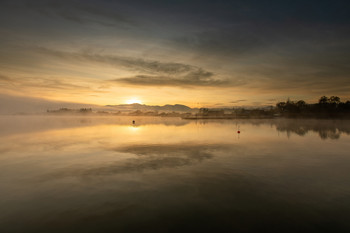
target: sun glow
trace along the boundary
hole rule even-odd
[[[142,104],[142,103],[139,99],[135,98],[131,98],[133,99],[129,99],[125,102],[128,104],[132,104],[137,103],[138,104]]]

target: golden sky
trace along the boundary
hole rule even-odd
[[[150,105],[183,104],[192,107],[252,106],[274,105],[289,98],[314,102],[322,95],[339,95],[342,100],[350,97],[349,17],[339,4],[300,7],[299,3],[287,5],[275,1],[273,10],[260,2],[213,3],[213,1],[199,1],[184,2],[164,1],[147,4],[143,1],[42,1],[20,1],[2,1],[0,9],[0,91],[3,95],[40,98],[50,100],[105,105],[137,102]]]

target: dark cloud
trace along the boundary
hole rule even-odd
[[[3,81],[9,81],[12,79],[8,77],[0,74],[0,80]]]
[[[151,60],[147,60],[140,58],[125,57],[121,56],[113,55],[104,55],[88,52],[68,52],[53,50],[45,48],[37,48],[36,51],[43,54],[53,56],[57,58],[77,62],[94,62],[102,64],[114,66],[120,68],[127,68],[131,70],[136,71],[150,73],[158,73],[172,75],[177,74],[181,74],[193,71],[198,69],[198,72],[207,73],[204,75],[209,75],[209,72],[202,71],[201,69],[190,65],[179,63],[163,62]]]
[[[278,78],[274,76],[263,78],[261,80],[257,79],[254,83],[250,83],[249,87],[253,89],[258,89],[263,92],[269,93],[277,91],[283,91],[286,93],[291,93],[296,94],[305,93],[305,95],[316,95],[317,98],[321,95],[348,95],[350,87],[350,80],[348,76],[340,77],[316,77],[313,75],[306,72],[293,76],[293,75],[282,78]]]
[[[230,103],[238,103],[248,101],[244,99],[240,99],[240,100],[231,101]]]
[[[219,56],[229,57],[232,61],[236,62],[248,57],[252,61],[259,59],[264,58],[267,63],[271,53],[277,55],[281,54],[285,60],[288,60],[292,54],[292,58],[298,55],[298,60],[308,60],[307,58],[315,58],[331,62],[330,57],[319,57],[312,54],[311,52],[332,54],[345,55],[346,51],[349,47],[349,42],[350,34],[347,25],[322,24],[311,22],[307,22],[303,24],[294,20],[282,21],[266,22],[262,21],[232,22],[228,24],[223,23],[212,28],[208,27],[204,27],[192,32],[172,38],[175,47],[183,48],[202,55]],[[336,56],[339,61],[345,56]]]
[[[59,1],[55,0],[51,1],[45,1],[41,0],[35,1],[30,1],[22,0],[24,1],[8,2],[7,6],[12,7],[23,8],[34,11],[49,17],[58,17],[62,18],[66,20],[84,24],[90,23],[99,24],[105,26],[118,26],[129,27],[135,25],[135,22],[134,22],[120,12],[115,4],[107,3],[108,2],[101,3],[103,2],[98,3],[93,1],[81,1],[75,0],[69,1]]]
[[[174,40],[175,46],[183,47],[191,51],[195,52],[199,54],[208,54],[216,56],[241,56],[250,52],[259,50],[261,48],[265,48],[271,45],[272,41],[269,41],[269,38],[265,36],[259,35],[259,32],[252,30],[248,27],[244,28],[245,25],[241,25],[242,28],[233,27],[227,28],[218,28],[210,30],[206,30],[192,34],[172,39]]]
[[[170,76],[158,76],[140,75],[133,77],[128,78],[124,78],[113,80],[116,82],[124,83],[132,85],[160,86],[184,86],[182,87],[191,86],[209,86],[216,87],[220,86],[222,87],[229,84],[229,80],[221,80],[213,78],[213,74],[209,72],[195,71],[183,76],[176,76],[178,77]]]
[[[230,68],[227,72],[232,73],[232,80],[239,76],[248,86],[265,91],[277,91],[284,89],[307,92],[308,88],[319,93],[331,91],[340,94],[348,94],[345,90],[349,88],[350,60],[350,32],[347,25],[329,21],[320,23],[316,21],[304,19],[305,23],[293,19],[289,20],[272,22],[267,20],[257,21],[242,20],[231,24],[223,23],[214,28],[208,27],[183,36],[173,39],[174,45],[180,48],[185,48],[200,57],[212,58],[213,61],[218,60]]]

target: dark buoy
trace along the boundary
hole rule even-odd
[[[135,124],[135,120],[133,120],[132,123]]]
[[[240,134],[240,131],[238,129],[237,133]]]

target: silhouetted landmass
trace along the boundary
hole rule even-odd
[[[277,110],[281,117],[301,117],[324,118],[350,118],[350,101],[341,102],[339,97],[335,96],[331,96],[330,98],[323,96],[319,99],[319,102],[314,104],[309,104],[302,100],[296,101],[287,100],[286,102],[280,102],[276,104]]]
[[[84,115],[89,114],[89,115],[110,116],[144,116],[165,117],[187,117],[192,115],[191,113],[187,112],[176,112],[174,111],[170,112],[146,111],[137,110],[135,111],[123,111],[125,112],[117,111],[110,112],[108,111],[93,111],[93,109],[89,108],[73,109],[65,108],[61,108],[57,110],[47,110],[48,115],[49,114],[68,115]]]
[[[47,110],[47,113],[64,114],[74,114],[78,113],[83,114],[91,114],[92,112],[92,108],[81,108],[76,110],[76,109],[61,108],[57,110]]]
[[[168,117],[187,117],[192,115],[191,113],[177,112],[174,111],[170,112],[163,112],[159,113],[158,111],[146,111],[136,110],[138,111],[134,111],[127,114],[129,116],[151,116]]]
[[[289,100],[289,99],[285,102],[280,102],[276,104],[276,107],[254,108],[252,109],[241,108],[223,109],[217,109],[201,108],[198,113],[188,117],[185,119],[225,119],[248,118],[277,118],[275,117],[300,118],[350,118],[350,101],[341,102],[339,97],[335,96],[328,97],[322,96],[318,103],[310,104],[306,103],[304,100],[294,101]]]
[[[198,109],[179,104],[159,106],[153,106],[138,104],[106,105],[109,107],[109,111],[103,110],[94,111],[90,108],[71,109],[67,108],[61,108],[57,110],[47,110],[47,113],[52,114],[92,114],[96,115],[139,116],[175,117],[180,117],[186,119],[267,119],[280,117],[293,118],[350,118],[350,101],[341,102],[339,97],[335,96],[330,97],[322,96],[317,103],[309,104],[303,100],[295,101],[288,100],[285,102],[280,102],[276,104],[276,108],[272,106],[260,108],[246,108],[242,107],[228,108],[202,108]]]
[[[166,112],[170,111],[181,112],[191,112],[195,109],[193,109],[185,105],[178,104],[172,105],[167,104],[167,105],[162,106],[154,105],[156,106],[141,104],[136,103],[132,104],[128,104],[112,105],[106,105],[106,107],[112,107],[121,111],[130,111],[134,110],[134,111],[138,110],[143,111],[161,111]]]
[[[273,107],[269,107],[264,109],[260,108],[247,109],[243,108],[231,108],[217,109],[201,108],[198,113],[183,118],[188,119],[223,119],[252,118],[256,118],[261,119],[268,118],[272,118],[276,117],[276,111]]]

